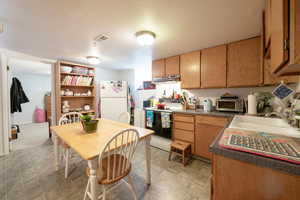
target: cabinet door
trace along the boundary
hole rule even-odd
[[[180,56],[180,65],[181,83],[181,87],[184,88],[200,88],[200,51],[196,51],[190,53],[184,54]]]
[[[298,76],[288,76],[278,77],[274,75],[271,71],[270,60],[264,59],[264,85],[273,85],[278,84],[282,81],[284,81],[284,83],[297,83],[298,81]]]
[[[152,62],[152,78],[160,78],[165,77],[165,59],[158,59],[160,60],[156,60]]]
[[[255,38],[249,39],[237,42],[232,43],[228,45],[228,55],[227,78],[227,87],[238,87],[257,86],[262,84],[262,80],[263,72],[261,61],[261,49],[260,36]]]
[[[226,45],[222,45],[222,46],[215,47],[207,49],[201,50],[201,88],[225,88],[226,86],[226,69],[227,53],[227,49]]]
[[[288,0],[271,0],[271,52],[271,72],[273,73],[277,72],[280,68],[288,62],[289,58],[289,54],[287,46],[288,37],[289,33],[288,31],[289,19],[289,13]]]
[[[168,76],[179,75],[180,73],[180,69],[179,56],[175,56],[167,58],[166,59],[166,76]]]
[[[196,123],[195,142],[195,154],[202,157],[209,159],[213,158],[212,157],[212,153],[210,152],[209,151],[209,147],[220,132],[223,128],[223,127],[211,125],[206,124]]]
[[[265,16],[264,20],[265,26],[265,42],[264,40],[265,44],[263,44],[267,47],[270,43],[271,37],[271,0],[266,0]]]

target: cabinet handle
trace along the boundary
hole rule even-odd
[[[289,50],[289,40],[287,39],[285,40],[284,41],[283,48],[285,51]]]

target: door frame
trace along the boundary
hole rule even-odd
[[[10,125],[11,125],[10,102],[10,82],[9,80],[10,76],[10,72],[8,66],[10,59],[20,59],[27,60],[49,64],[51,65],[51,102],[55,102],[55,67],[57,60],[46,59],[25,54],[18,52],[5,49],[0,49],[0,156],[9,154],[10,149],[9,146],[9,133],[11,130]],[[51,105],[52,116],[53,115],[51,124],[56,124],[55,117],[55,103],[53,103]]]

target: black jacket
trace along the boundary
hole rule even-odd
[[[21,104],[29,102],[29,100],[26,95],[22,87],[21,83],[17,78],[13,77],[12,81],[11,90],[10,88],[11,106],[11,113],[18,112],[22,112]]]

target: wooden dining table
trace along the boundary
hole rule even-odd
[[[90,171],[89,176],[91,183],[91,196],[92,200],[97,200],[97,192],[96,188],[97,181],[96,172],[98,165],[98,156],[102,151],[108,141],[115,135],[125,129],[134,129],[138,131],[139,135],[139,141],[145,143],[146,173],[146,180],[148,185],[152,184],[151,183],[151,157],[150,144],[151,136],[154,132],[153,130],[132,126],[131,125],[102,118],[97,120],[99,120],[97,131],[94,133],[85,133],[82,127],[81,123],[76,123],[57,126],[51,126],[51,130],[53,134],[54,146],[55,162],[55,166],[56,170],[59,170],[60,164],[60,150],[59,145],[61,141],[67,144],[85,160],[86,160]]]

